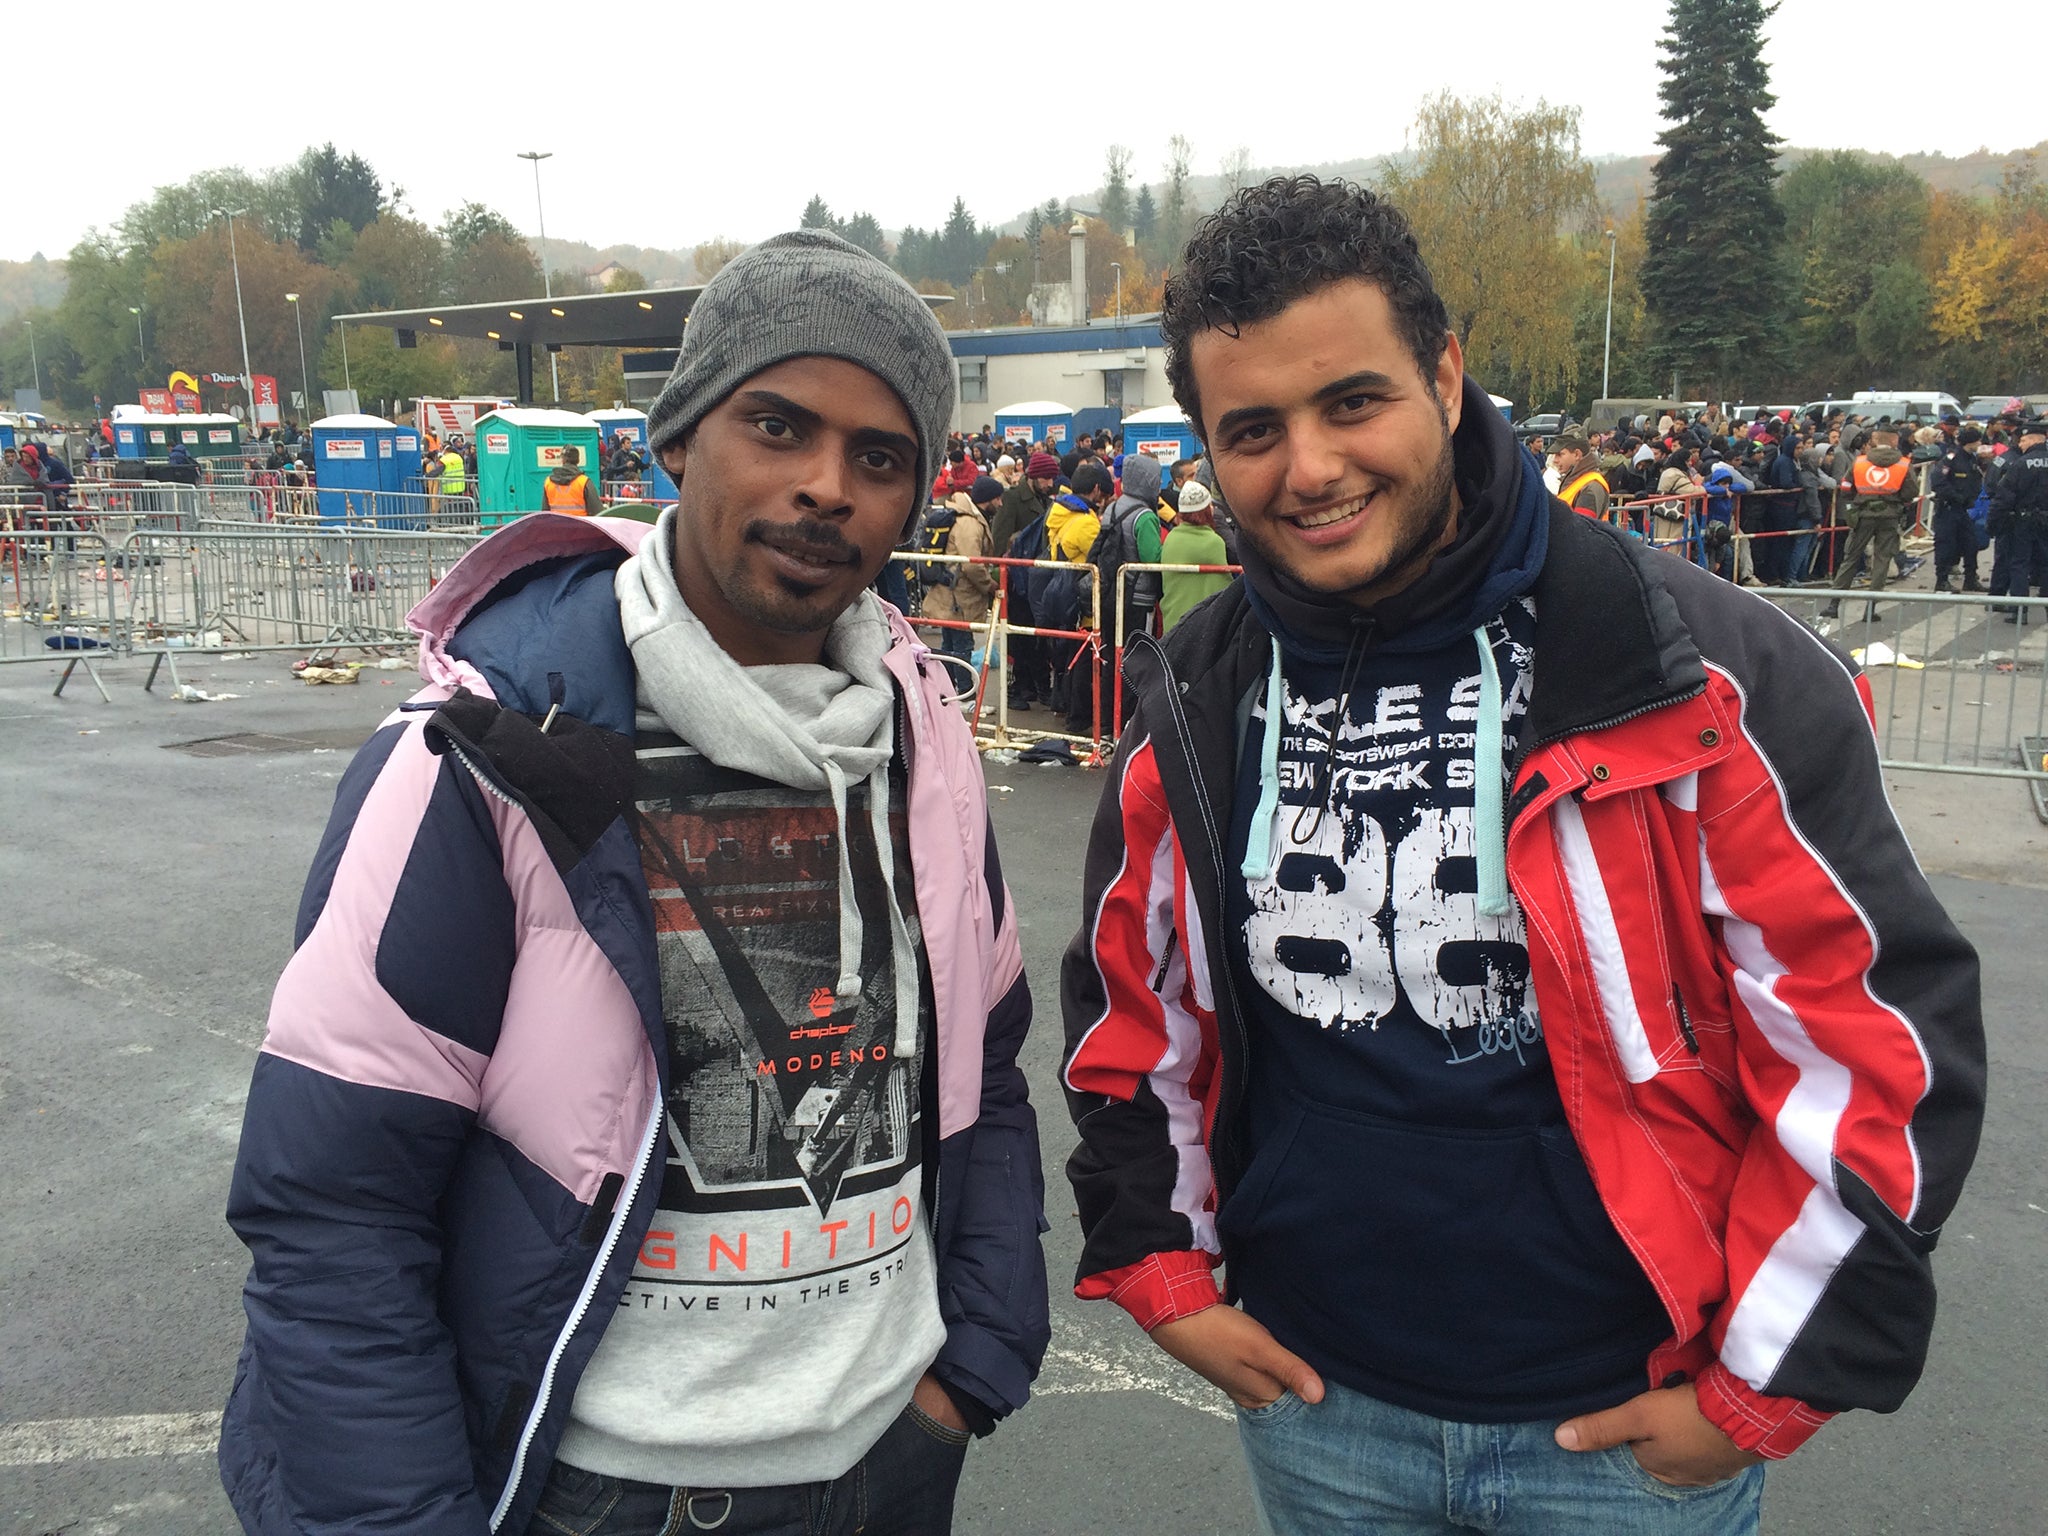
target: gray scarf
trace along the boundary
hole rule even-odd
[[[864,930],[853,882],[847,826],[847,785],[858,779],[868,784],[869,814],[890,921],[896,1000],[894,1049],[901,1058],[917,1053],[918,968],[905,918],[896,900],[893,843],[888,822],[895,700],[894,682],[882,663],[893,636],[878,599],[866,592],[836,620],[825,640],[825,664],[743,667],[724,651],[683,601],[672,570],[676,508],[670,506],[640,547],[616,572],[615,587],[626,639],[635,660],[641,723],[671,730],[713,763],[796,789],[828,789],[838,826],[840,945],[837,997],[849,1002],[862,996],[860,969]]]

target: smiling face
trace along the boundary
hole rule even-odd
[[[725,650],[743,665],[818,661],[829,628],[876,577],[904,530],[916,502],[917,438],[909,413],[891,388],[868,370],[836,358],[806,357],[785,361],[754,375],[704,417],[684,441],[661,452],[679,492],[674,556],[677,585],[686,603]]]
[[[1273,566],[1313,591],[1363,605],[1375,602],[1413,581],[1454,531],[1455,505],[1451,436],[1462,417],[1462,356],[1455,336],[1448,333],[1433,377],[1421,374],[1382,289],[1365,278],[1350,278],[1327,285],[1236,335],[1215,328],[1194,336],[1189,351],[1217,481],[1245,539]]]

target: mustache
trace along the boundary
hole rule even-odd
[[[746,525],[745,538],[790,552],[825,560],[858,565],[861,559],[861,551],[830,525],[810,522],[782,523],[766,519],[756,519]]]

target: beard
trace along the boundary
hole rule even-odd
[[[1442,433],[1439,453],[1427,473],[1397,497],[1390,496],[1391,505],[1381,514],[1388,522],[1390,535],[1386,550],[1361,573],[1336,576],[1319,569],[1316,561],[1298,565],[1300,551],[1288,550],[1293,559],[1282,559],[1282,541],[1246,520],[1237,524],[1239,536],[1272,568],[1309,593],[1361,602],[1373,601],[1408,584],[1447,540],[1455,513],[1455,455],[1447,415],[1439,408]]]

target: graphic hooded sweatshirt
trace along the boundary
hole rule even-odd
[[[1609,1222],[1565,1120],[1533,991],[1523,915],[1506,885],[1502,791],[1527,713],[1536,629],[1532,590],[1548,545],[1548,501],[1538,467],[1470,383],[1454,448],[1460,513],[1456,537],[1413,585],[1368,610],[1310,593],[1245,547],[1247,598],[1275,640],[1265,688],[1250,713],[1228,839],[1226,925],[1251,1030],[1248,1112],[1251,1164],[1217,1218],[1234,1251],[1233,1283],[1247,1311],[1330,1379],[1413,1410],[1473,1423],[1553,1418],[1620,1402],[1640,1389],[1644,1358],[1669,1329],[1660,1301]]]

